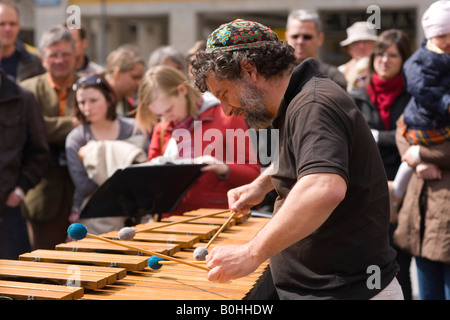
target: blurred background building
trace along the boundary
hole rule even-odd
[[[420,20],[423,13],[435,0],[283,0],[167,0],[161,1],[147,0],[17,0],[21,11],[20,17],[22,25],[21,39],[30,44],[37,46],[42,32],[69,19],[73,13],[67,10],[72,4],[78,7],[82,25],[87,29],[89,44],[88,54],[95,61],[103,63],[108,53],[124,43],[132,43],[139,47],[143,57],[148,57],[153,50],[162,45],[170,45],[185,53],[197,40],[204,39],[221,24],[239,18],[249,19],[260,22],[273,28],[283,40],[287,17],[290,12],[297,9],[308,9],[317,11],[321,15],[325,36],[325,42],[321,50],[320,58],[336,66],[350,59],[345,50],[339,46],[339,42],[346,38],[346,28],[356,21],[368,20],[374,13],[367,11],[368,7],[374,5],[380,8],[380,27],[378,33],[391,28],[402,29],[410,35],[414,44],[418,47],[423,37]]]

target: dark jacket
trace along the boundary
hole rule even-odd
[[[40,59],[37,54],[32,53],[21,41],[17,40],[15,43],[16,51],[19,61],[17,66],[16,75],[16,82],[18,83],[24,80],[35,76],[44,73],[45,71],[44,67],[43,67]]]
[[[378,110],[377,108],[370,99],[366,90],[363,88],[361,89],[353,89],[350,94],[358,107],[360,109],[370,128],[379,131],[379,137],[377,143],[384,165],[388,179],[393,180],[400,164],[401,160],[397,147],[395,138],[396,126],[396,122],[397,120],[403,112],[410,98],[409,93],[405,90],[398,96],[391,108],[389,120],[391,130],[386,130],[384,126]]]
[[[425,48],[426,40],[422,44],[422,45],[404,64],[404,71],[407,90],[413,96],[405,110],[404,119],[406,124],[415,129],[436,129],[448,126],[450,122],[450,116],[448,112],[448,107],[450,104],[450,55],[446,54],[439,54],[431,51]]]
[[[47,166],[49,159],[49,147],[47,141],[46,129],[42,114],[32,93],[22,88],[12,81],[4,72],[0,70],[0,173],[0,214],[2,210],[8,195],[16,186],[19,186],[26,192],[39,182]]]

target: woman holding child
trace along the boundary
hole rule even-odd
[[[405,64],[405,72],[408,89],[412,97],[404,112],[404,118],[399,120],[397,135],[397,142],[402,158],[414,170],[405,193],[403,204],[398,217],[398,226],[393,238],[400,248],[412,254],[416,260],[419,289],[419,298],[425,300],[450,300],[450,208],[449,204],[450,194],[450,38],[450,0],[433,2],[422,17],[422,25],[426,38],[420,47]]]

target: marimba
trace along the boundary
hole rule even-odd
[[[263,263],[256,271],[247,276],[224,284],[208,281],[206,277],[206,271],[183,264],[167,264],[156,270],[149,268],[147,262],[149,257],[132,249],[95,239],[87,238],[57,245],[54,250],[37,250],[20,255],[19,260],[0,260],[0,296],[16,299],[62,299],[103,300],[174,300],[178,299],[189,300],[223,300],[268,299],[274,293],[268,262]],[[131,241],[120,240],[138,248],[175,257],[182,260],[193,262],[193,252],[196,247],[205,245],[230,216],[230,211],[215,216],[138,233]],[[236,218],[220,233],[211,246],[234,244],[243,244],[252,238],[267,222],[267,218],[247,216]],[[134,226],[135,230],[144,229],[160,224],[166,224],[193,216],[222,211],[217,209],[200,209],[186,213],[182,216],[172,216],[159,222],[150,222]],[[117,239],[118,230],[100,236],[111,239]]]

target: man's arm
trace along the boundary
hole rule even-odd
[[[344,198],[346,193],[347,187],[345,180],[337,174],[320,173],[307,175],[298,180],[289,194],[281,208],[261,231],[251,240],[247,244],[239,246],[233,246],[215,247],[207,257],[207,266],[212,269],[208,275],[208,280],[224,282],[247,275],[252,272],[262,263],[274,255],[298,241],[308,236],[320,227]]]

